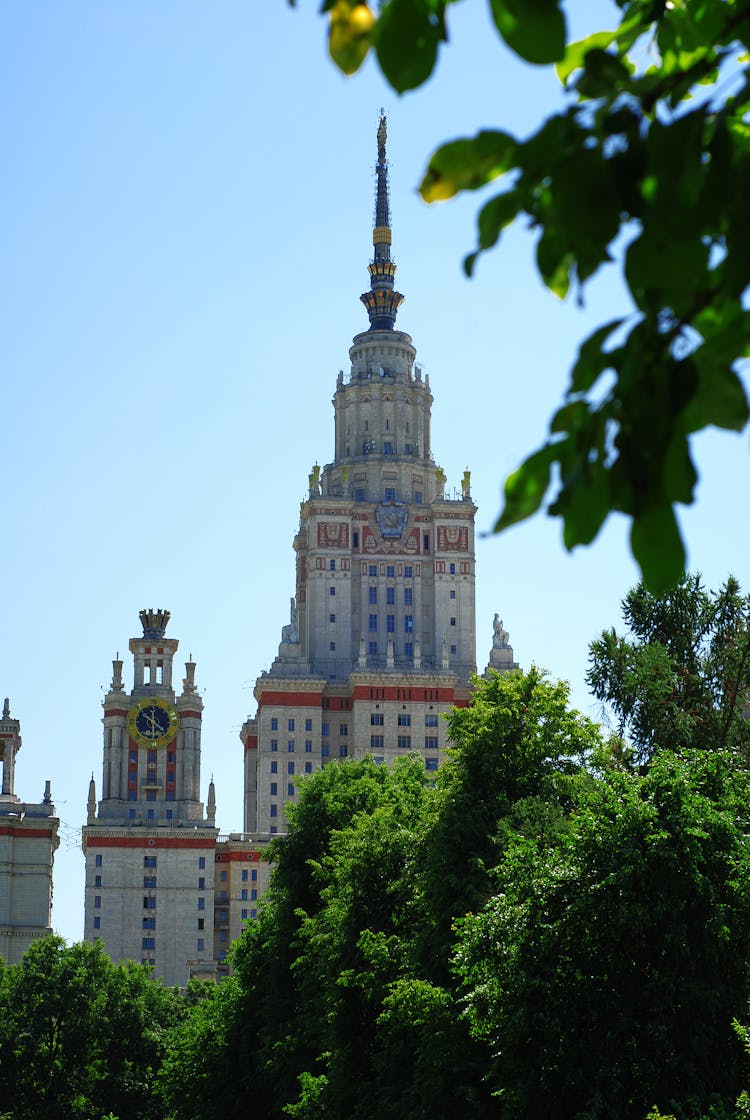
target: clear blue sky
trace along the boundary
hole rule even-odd
[[[274,657],[294,587],[293,536],[310,466],[332,459],[332,395],[353,335],[368,325],[358,297],[368,284],[377,115],[382,105],[388,113],[394,248],[403,303],[397,324],[412,335],[433,390],[433,450],[453,486],[469,466],[480,529],[489,528],[498,510],[500,481],[543,436],[582,336],[624,308],[617,264],[590,290],[583,310],[544,291],[533,266],[533,234],[514,229],[468,282],[460,269],[462,254],[473,247],[476,196],[429,208],[415,195],[428,155],[438,142],[494,124],[524,135],[559,101],[554,73],[523,66],[499,45],[480,2],[469,0],[451,10],[451,40],[434,79],[421,91],[397,99],[371,65],[348,81],[325,58],[324,24],[313,0],[205,3],[143,0],[7,0],[0,12],[0,130],[4,169],[0,185],[0,372],[2,379],[2,513],[0,690],[23,725],[15,791],[36,801],[48,777],[63,826],[56,866],[54,925],[66,938],[79,939],[83,929],[83,861],[79,847],[90,771],[101,777],[101,702],[116,651],[125,656],[143,606],[171,609],[170,636],[180,639],[179,663],[193,653],[204,698],[203,791],[214,773],[221,830],[241,829],[242,751],[238,728],[254,707],[252,682]],[[558,523],[543,517],[502,537],[478,540],[478,662],[486,664],[495,610],[502,614],[520,664],[538,663],[571,683],[576,706],[596,716],[584,683],[588,641],[619,618],[619,601],[635,579],[623,524],[614,521],[594,547],[569,556],[562,550]],[[701,504],[682,518],[693,566],[715,587],[732,570],[748,588],[747,438],[708,433],[697,440]],[[576,5],[579,33],[606,21],[608,8],[594,0]]]

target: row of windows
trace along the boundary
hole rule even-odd
[[[294,732],[296,728],[296,722],[295,718],[289,718],[287,721],[287,730],[290,732]],[[312,719],[308,718],[305,721],[305,731],[310,732],[313,728],[313,723]],[[271,717],[271,730],[278,730],[278,717]]]
[[[354,498],[356,502],[365,502],[367,499],[367,493],[366,488],[360,487],[356,487],[354,493]],[[395,501],[396,497],[396,493],[395,488],[389,487],[385,487],[383,493],[385,502]],[[415,504],[422,504],[423,498],[423,491],[419,490],[412,490],[412,502]],[[385,441],[383,449],[383,453],[386,455],[393,455],[393,446],[391,442]],[[369,454],[373,450],[372,441],[368,441],[363,446],[363,454]],[[412,454],[412,444],[405,444],[405,454]]]
[[[156,765],[158,758],[158,751],[150,749],[146,752],[147,756],[147,763],[149,766]],[[138,760],[138,751],[132,748],[129,752],[129,764],[135,764]],[[167,763],[171,764],[175,763],[176,752],[172,749],[167,751]]]
[[[371,734],[370,739],[370,745],[371,749],[383,748],[385,744],[385,737],[381,734]],[[412,738],[410,734],[399,734],[397,737],[397,744],[399,748],[403,748],[410,749],[412,744]],[[425,736],[424,744],[426,749],[433,750],[438,750],[438,736]]]
[[[386,578],[392,579],[395,578],[395,565],[386,565]],[[378,574],[378,567],[375,563],[368,566],[368,575],[375,578]],[[412,578],[413,574],[413,569],[411,565],[405,565],[403,571],[404,578]]]

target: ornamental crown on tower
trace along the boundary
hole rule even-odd
[[[374,253],[373,259],[368,268],[371,280],[370,290],[359,297],[367,309],[370,322],[370,330],[393,330],[398,309],[405,297],[394,289],[395,263],[390,258],[390,248],[392,240],[388,187],[388,164],[386,156],[387,125],[385,113],[381,108],[377,133],[376,193],[373,238]]]
[[[144,638],[156,639],[163,637],[170,618],[170,611],[157,608],[156,612],[152,609],[144,610],[139,611],[139,615],[143,628],[143,634]]]

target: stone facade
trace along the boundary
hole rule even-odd
[[[22,744],[19,721],[11,716],[9,702],[6,698],[0,720],[0,761],[2,765],[2,780],[0,796],[0,956],[9,964],[17,964],[34,939],[51,933],[52,882],[54,853],[59,844],[58,835],[59,822],[51,800],[50,783],[46,783],[43,799],[40,803],[22,802],[14,790],[15,758]]]

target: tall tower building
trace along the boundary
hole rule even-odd
[[[200,797],[201,724],[203,703],[195,684],[195,662],[187,660],[181,694],[173,688],[173,660],[179,641],[164,637],[170,614],[166,611],[140,611],[143,634],[128,643],[133,657],[133,689],[126,694],[119,657],[113,663],[113,679],[104,701],[104,726],[102,799],[97,803],[93,775],[89,787],[87,823],[83,830],[83,848],[86,860],[85,940],[101,939],[112,960],[129,959],[151,964],[168,985],[185,983],[191,973],[214,971],[214,875],[216,838],[214,785],[210,783],[206,813]]]
[[[381,114],[377,132],[376,197],[369,289],[360,297],[369,316],[369,328],[353,338],[348,375],[339,373],[333,398],[335,433],[333,462],[312,469],[295,539],[296,583],[289,623],[283,627],[278,656],[256,682],[257,716],[244,724],[241,735],[245,750],[245,831],[250,834],[284,832],[286,806],[296,798],[295,777],[311,773],[335,758],[370,756],[383,764],[409,752],[423,756],[428,771],[437,769],[446,745],[445,711],[468,702],[471,675],[476,672],[474,507],[467,470],[458,495],[448,496],[444,472],[436,465],[431,446],[431,390],[418,365],[411,337],[394,326],[403,297],[395,288],[396,264],[392,258],[385,115]],[[505,667],[512,667],[512,650],[508,649]]]
[[[22,802],[14,792],[16,756],[22,744],[19,721],[11,716],[9,701],[6,697],[0,719],[0,763],[2,767],[2,781],[0,787],[0,956],[9,964],[17,964],[34,939],[51,933],[52,878],[54,853],[58,846],[58,820],[51,800],[50,783],[46,783],[42,803]]]

